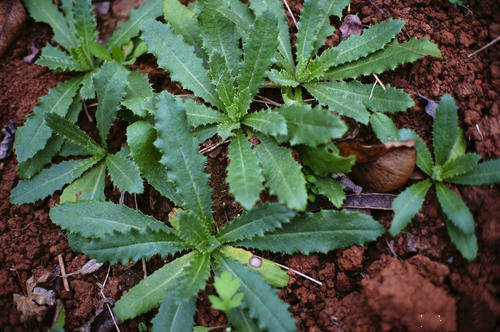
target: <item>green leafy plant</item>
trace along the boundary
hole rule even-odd
[[[72,247],[101,262],[120,263],[132,262],[158,254],[162,257],[182,253],[175,259],[159,269],[126,293],[115,305],[114,311],[119,319],[123,320],[135,317],[160,305],[157,316],[153,319],[153,330],[192,331],[196,300],[198,291],[204,288],[212,270],[219,274],[225,271],[240,282],[240,291],[243,295],[241,307],[245,315],[258,321],[259,328],[275,331],[296,330],[294,321],[287,309],[287,305],[279,300],[277,293],[271,286],[282,287],[288,283],[288,275],[271,261],[255,257],[248,251],[236,247],[252,248],[274,252],[293,253],[327,252],[334,249],[373,240],[384,232],[384,228],[370,216],[352,212],[325,210],[315,214],[310,213],[295,215],[294,211],[276,203],[263,203],[249,210],[225,225],[220,231],[216,231],[211,213],[211,190],[208,185],[208,174],[204,173],[205,157],[198,153],[198,140],[191,135],[186,115],[186,105],[164,91],[159,96],[156,106],[155,125],[158,134],[154,144],[160,154],[160,160],[176,190],[180,207],[176,216],[169,219],[171,227],[162,222],[127,207],[107,202],[96,201],[59,204],[50,211],[50,218],[66,231]]]
[[[446,226],[451,240],[466,259],[471,260],[476,257],[478,248],[474,228],[473,216],[465,204],[455,192],[448,187],[445,183],[464,185],[476,185],[500,183],[500,159],[478,163],[481,158],[477,153],[466,153],[466,147],[463,133],[458,124],[457,107],[451,95],[444,95],[437,108],[433,128],[434,160],[422,139],[412,131],[408,129],[398,130],[390,118],[380,113],[375,113],[370,120],[372,128],[379,139],[383,142],[416,139],[417,165],[429,178],[412,185],[399,194],[392,204],[395,214],[389,231],[394,237],[401,232],[419,211],[430,188],[434,185],[439,204],[446,217]]]
[[[254,17],[247,5],[232,3],[232,7],[220,7],[221,2],[212,0],[198,1],[196,5],[185,7],[176,0],[168,0],[165,7],[165,19],[170,23],[165,25],[152,19],[144,23],[142,37],[151,52],[157,57],[159,66],[171,73],[172,79],[181,82],[183,87],[192,91],[194,95],[204,100],[207,106],[186,98],[188,120],[202,140],[217,133],[223,139],[230,138],[227,175],[230,191],[244,208],[251,208],[256,202],[265,184],[271,194],[277,195],[280,202],[293,209],[304,210],[307,200],[306,183],[299,164],[295,161],[290,150],[279,144],[287,142],[292,145],[305,144],[313,147],[342,136],[347,128],[338,117],[319,107],[312,108],[308,105],[287,105],[279,109],[250,111],[250,106],[253,98],[263,84],[267,69],[271,65],[279,43],[277,39],[281,25],[270,11],[259,11]],[[227,17],[238,16],[236,7],[247,10],[248,23],[243,38],[237,23]],[[248,140],[254,136],[258,137],[260,144],[253,146]],[[239,46],[243,40],[243,51]]]
[[[139,193],[143,191],[143,184],[138,168],[129,156],[129,148],[122,148],[118,153],[110,153],[106,146],[106,138],[114,120],[118,109],[116,105],[121,98],[122,94],[114,88],[126,85],[127,69],[115,62],[106,62],[94,77],[94,83],[100,103],[96,113],[97,126],[103,147],[98,144],[75,124],[76,118],[69,120],[55,112],[45,112],[43,120],[44,125],[56,134],[52,139],[60,141],[64,140],[70,144],[58,154],[65,156],[91,156],[84,159],[64,161],[45,169],[29,179],[21,180],[11,192],[10,201],[15,204],[29,203],[46,197],[67,184],[72,183],[62,193],[61,202],[74,201],[78,199],[103,201],[105,199],[104,192],[106,168],[110,174],[112,182],[122,191],[133,193]],[[70,117],[78,113],[80,106],[75,103],[70,112]]]
[[[92,99],[97,95],[99,102],[96,114],[98,120],[103,141],[105,141],[107,131],[121,105],[125,106],[139,116],[145,116],[147,109],[151,107],[153,92],[146,76],[137,71],[130,71],[123,66],[133,63],[137,57],[146,51],[144,43],[137,39],[140,25],[143,20],[161,15],[161,0],[149,0],[137,10],[132,10],[129,20],[120,24],[119,28],[115,31],[105,45],[98,43],[96,39],[98,34],[91,0],[61,0],[61,10],[49,0],[26,0],[24,3],[33,19],[50,25],[54,34],[53,40],[58,46],[46,45],[42,50],[42,54],[36,63],[55,71],[74,72],[78,73],[75,77],[56,86],[40,99],[32,114],[28,116],[24,125],[17,130],[14,144],[18,162],[18,172],[21,178],[28,179],[36,174],[58,154],[65,147],[64,138],[55,136],[45,121],[45,113],[53,113],[65,118],[75,124],[81,109],[82,101]]]

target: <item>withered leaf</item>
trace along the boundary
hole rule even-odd
[[[363,209],[386,210],[392,210],[392,201],[397,196],[392,194],[376,193],[366,193],[360,194],[347,195],[345,199],[343,204],[343,208],[359,208]]]
[[[356,164],[352,169],[350,175],[353,180],[359,184],[367,188],[376,192],[388,192],[399,188],[405,184],[414,171],[416,160],[415,140],[411,140],[400,142],[388,142],[383,144],[369,145],[363,145],[351,140],[342,142],[337,145],[342,156],[354,155],[356,158]]]
[[[341,34],[341,40],[345,40],[346,39],[352,34],[361,35],[362,29],[363,29],[363,25],[361,21],[357,15],[354,15],[350,14],[345,16],[341,26],[340,28]]]
[[[94,259],[91,259],[86,263],[78,270],[74,272],[67,274],[67,276],[78,274],[89,274],[94,272],[98,270],[103,264],[98,262]]]
[[[53,306],[55,303],[55,295],[54,291],[45,289],[41,287],[35,287],[38,282],[45,282],[50,274],[46,273],[35,281],[33,276],[29,278],[26,282],[27,296],[17,294],[13,294],[13,300],[16,305],[17,310],[21,312],[21,320],[24,321],[34,317],[40,322],[43,320],[48,308],[46,305]]]

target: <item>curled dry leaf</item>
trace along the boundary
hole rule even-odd
[[[35,281],[33,276],[28,279],[26,283],[27,296],[17,294],[13,294],[13,300],[16,305],[18,311],[21,312],[21,319],[23,322],[33,317],[34,317],[40,322],[43,320],[48,308],[47,305],[52,307],[55,303],[55,295],[54,291],[45,289],[41,287],[35,287],[37,283],[45,282],[51,274],[46,273]]]
[[[16,130],[12,121],[8,121],[10,122],[0,131],[5,135],[0,143],[0,160],[6,159],[10,156],[14,140],[14,135]]]
[[[67,276],[78,274],[89,274],[94,272],[98,270],[103,264],[98,262],[94,259],[91,259],[86,263],[78,270],[74,272],[67,274]]]
[[[369,145],[363,145],[351,140],[342,142],[337,145],[340,151],[342,156],[354,155],[356,158],[356,164],[352,169],[350,175],[353,180],[359,184],[377,192],[388,192],[399,188],[405,184],[414,171],[416,160],[415,140],[411,140],[400,142],[388,142],[383,144]]]
[[[350,14],[345,16],[341,26],[340,28],[341,34],[341,40],[345,40],[346,39],[352,34],[361,35],[362,29],[363,29],[363,25],[361,21],[357,15],[354,15]]]

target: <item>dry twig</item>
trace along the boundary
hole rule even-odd
[[[70,290],[69,283],[68,285],[67,275],[65,269],[64,262],[62,257],[62,253],[57,256],[61,271],[61,275],[63,282],[64,289],[69,292]]]
[[[468,57],[472,57],[474,55],[491,46],[500,40],[500,35],[499,35],[492,41],[488,43],[479,49],[468,55]]]
[[[286,8],[290,15],[293,21],[295,26],[297,29],[297,30],[299,29],[298,26],[297,22],[288,4],[287,0],[283,0],[284,3]]]

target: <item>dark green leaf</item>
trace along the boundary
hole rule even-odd
[[[287,133],[287,124],[284,117],[278,113],[270,110],[262,110],[260,111],[251,113],[247,115],[243,118],[241,122],[245,125],[252,127],[255,130],[264,133],[264,134],[273,136],[286,135]]]
[[[458,250],[459,250],[463,257],[470,261],[472,261],[477,255],[478,249],[478,245],[476,236],[474,232],[470,234],[465,234],[458,228],[449,220],[446,220],[446,226],[451,240],[455,245]]]
[[[170,294],[163,299],[157,314],[152,321],[153,325],[152,332],[162,332],[193,331],[194,319],[193,317],[196,312],[196,297],[194,296],[188,300],[180,303],[176,301],[176,297]]]
[[[335,173],[349,173],[355,162],[355,156],[344,157],[340,156],[339,151],[333,143],[329,144],[323,145],[314,148],[303,146],[298,146],[297,148],[299,152],[302,163],[312,169],[318,175],[326,176]]]
[[[463,175],[451,178],[446,179],[446,181],[458,184],[467,185],[478,185],[498,183],[500,182],[500,159],[494,159],[478,164],[476,168],[472,171]]]
[[[463,233],[469,235],[474,233],[474,222],[473,217],[471,213],[465,204],[453,191],[448,188],[442,183],[436,183],[436,191],[437,197],[443,211],[453,224]]]
[[[434,119],[433,132],[433,141],[435,160],[438,165],[443,165],[448,159],[453,146],[455,144],[458,134],[458,124],[457,107],[453,99],[454,98],[447,94],[442,97],[436,110],[436,114]]]
[[[206,253],[204,254],[197,252],[195,252],[188,266],[184,267],[182,274],[177,282],[176,291],[176,302],[181,303],[197,295],[198,292],[205,287],[205,283],[210,276],[210,254]]]
[[[126,97],[122,100],[121,104],[131,110],[134,114],[141,117],[145,117],[148,113],[148,111],[153,111],[154,104],[153,99],[153,92],[150,82],[149,84],[148,76],[138,71],[132,71],[128,77],[128,84],[126,90]]]
[[[446,161],[442,168],[442,175],[443,179],[453,178],[454,177],[468,173],[472,171],[477,167],[478,163],[481,158],[481,156],[475,153],[467,153],[457,157],[453,159]]]
[[[108,154],[106,158],[106,165],[112,181],[120,191],[125,191],[131,193],[142,193],[144,188],[138,167],[130,158],[126,150],[124,149],[115,154]]]

